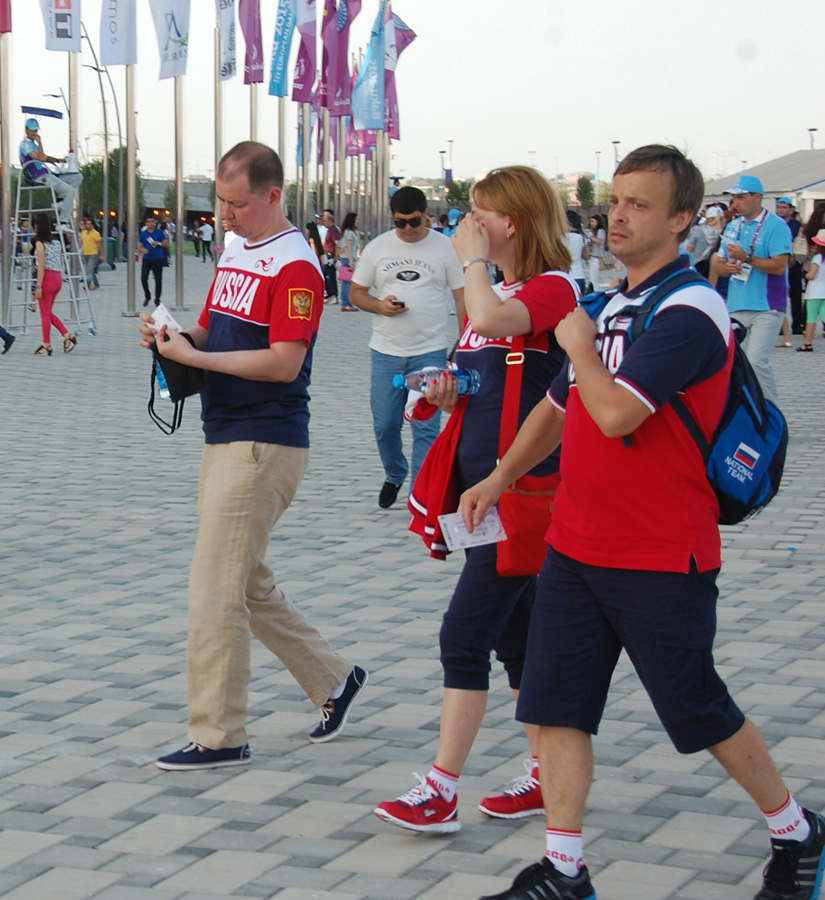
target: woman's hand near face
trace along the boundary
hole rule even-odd
[[[468,213],[461,222],[452,238],[453,245],[459,258],[462,262],[475,257],[487,258],[489,247],[489,239],[483,226],[473,213]]]

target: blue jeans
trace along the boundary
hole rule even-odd
[[[408,393],[403,389],[393,388],[393,375],[410,373],[428,366],[446,366],[446,348],[435,351],[410,357],[390,356],[371,349],[371,387],[370,398],[376,442],[387,481],[399,485],[403,483],[410,468],[403,451],[402,429],[404,425],[403,412]],[[440,431],[440,411],[429,421],[411,423],[413,439],[412,464],[412,484],[429,449]]]
[[[340,303],[341,307],[350,307],[354,305],[349,301],[350,282],[341,280],[340,283]],[[350,267],[349,258],[341,257],[340,261],[342,266]]]

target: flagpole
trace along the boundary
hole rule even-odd
[[[257,82],[249,85],[250,91],[250,140],[254,141],[258,141],[258,96],[257,92],[258,86]]]
[[[286,97],[279,97],[278,108],[278,155],[281,160],[282,166],[285,166],[286,128]],[[286,177],[282,197],[282,209],[288,210],[286,183]],[[297,177],[296,179],[296,208],[297,206]],[[294,216],[297,210],[292,210]]]
[[[301,194],[302,220],[300,224],[302,230],[309,217],[309,149],[311,131],[311,119],[310,106],[309,102],[302,103],[302,189]]]
[[[362,168],[363,156],[359,151],[353,161],[353,163],[356,168],[356,173],[354,178],[354,182],[356,193],[356,207],[362,227],[366,229],[367,222],[364,213],[364,206],[362,190],[361,186],[362,182]]]
[[[79,100],[78,89],[80,52],[68,52],[69,110],[69,150],[78,150],[78,114]],[[74,206],[70,212],[70,218],[74,218]]]
[[[331,208],[330,200],[329,181],[330,155],[330,122],[329,109],[324,107],[322,111],[323,119],[323,127],[324,131],[323,136],[322,159],[323,169],[322,209]]]
[[[338,187],[336,191],[341,212],[342,220],[348,211],[345,199],[346,177],[346,122],[345,117],[341,116],[338,119]]]
[[[183,262],[180,252],[180,236],[184,202],[182,166],[183,167],[183,75],[175,75],[174,80],[175,124],[175,219],[175,242],[176,246],[175,275],[176,290],[175,311],[184,311],[183,299],[184,295],[184,279]]]
[[[0,221],[6,233],[6,239],[3,243],[2,252],[2,301],[0,305],[0,323],[9,324],[11,264],[13,248],[7,225],[12,219],[11,196],[10,113],[9,63],[9,33],[1,33],[0,38],[0,159],[2,159],[2,184],[0,188]]]
[[[286,97],[278,97],[278,154],[283,165],[285,165],[286,143]]]
[[[134,71],[136,65],[130,64],[125,66],[126,90],[126,122],[127,160],[126,167],[127,193],[126,234],[124,235],[127,251],[126,269],[127,273],[127,308],[123,315],[133,317],[138,315],[136,308],[136,281],[135,262],[137,226],[136,145]]]
[[[215,118],[214,129],[214,174],[216,180],[218,164],[223,154],[222,147],[223,121],[223,98],[222,83],[220,79],[222,60],[222,46],[220,29],[216,23],[214,41],[214,114]],[[213,246],[218,245],[222,246],[224,242],[224,231],[220,208],[220,202],[216,192],[213,203],[215,220]]]

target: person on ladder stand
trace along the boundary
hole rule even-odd
[[[21,142],[19,152],[21,165],[26,181],[31,185],[42,185],[52,189],[59,199],[55,209],[58,219],[58,230],[72,231],[71,223],[74,200],[78,189],[83,179],[82,173],[76,171],[53,174],[45,164],[50,163],[57,164],[66,162],[68,157],[62,159],[49,156],[44,152],[37,118],[28,118],[25,124],[26,138]]]

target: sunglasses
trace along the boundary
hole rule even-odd
[[[394,227],[400,230],[404,230],[408,225],[412,228],[416,228],[420,226],[423,220],[423,216],[417,216],[410,219],[394,219],[393,222]]]

